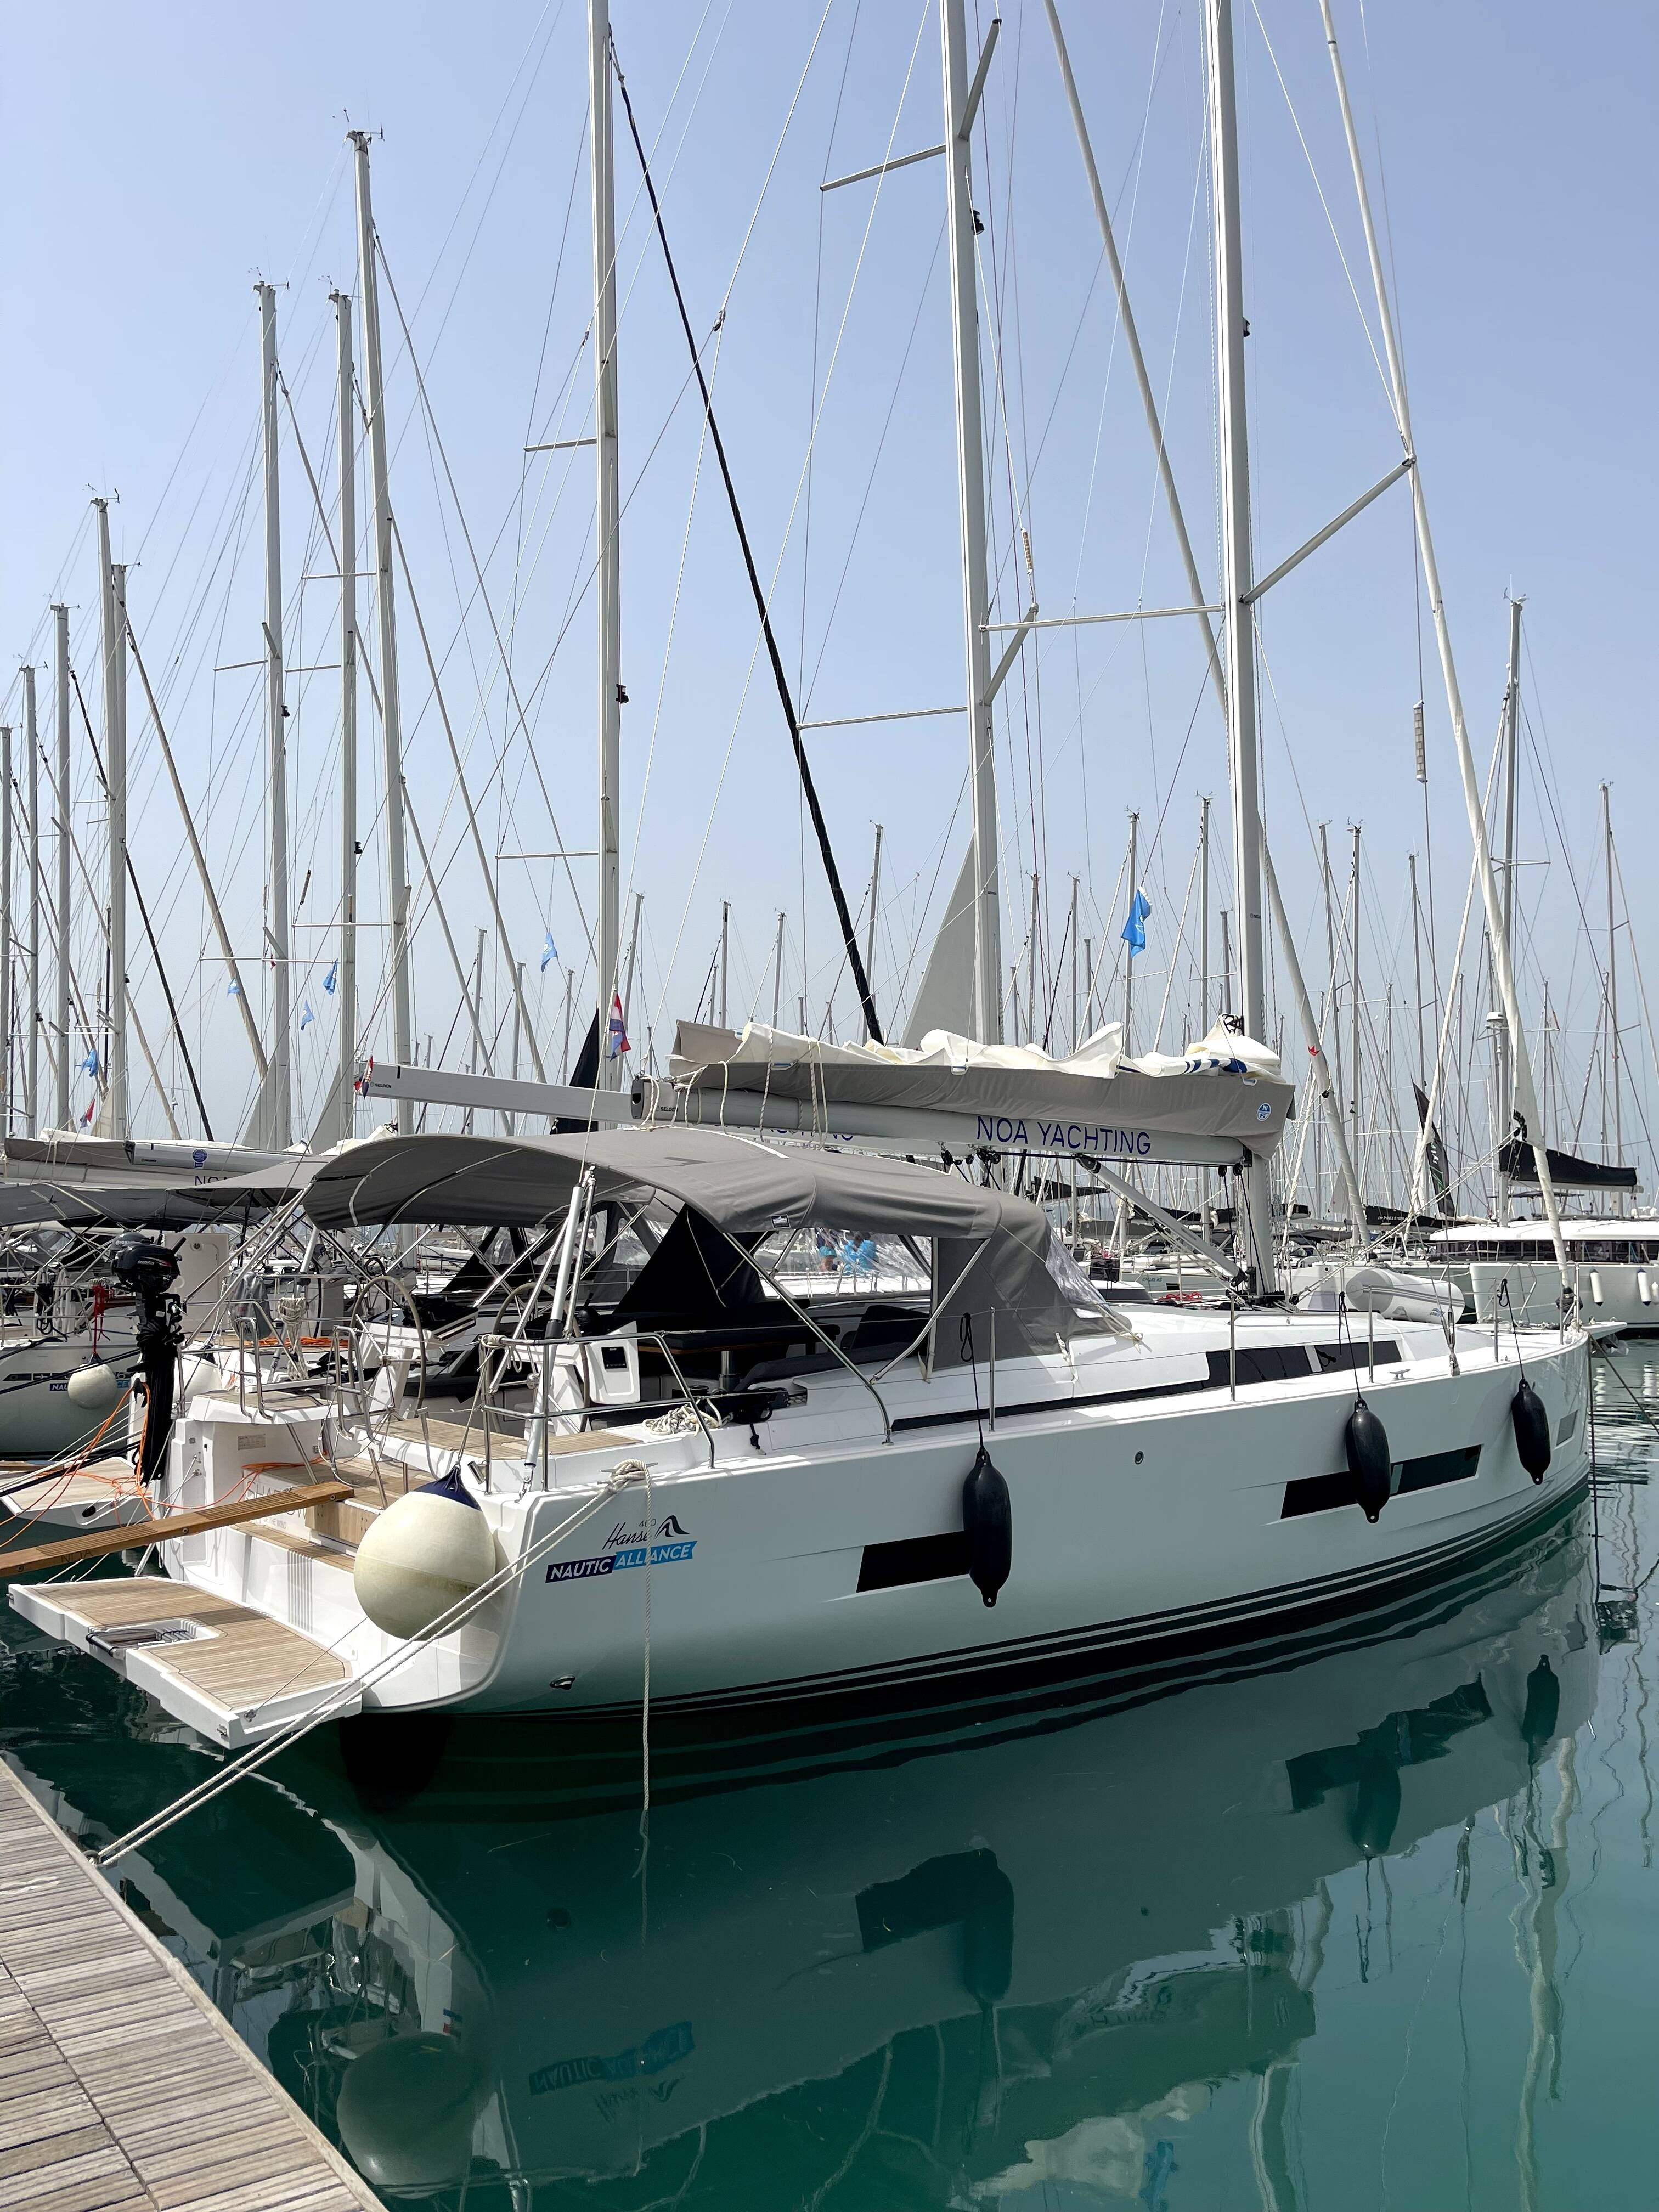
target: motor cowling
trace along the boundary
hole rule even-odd
[[[1376,1523],[1392,1493],[1392,1462],[1385,1427],[1374,1412],[1359,1398],[1345,1425],[1344,1442],[1349,1471],[1353,1481],[1355,1498],[1370,1522]]]
[[[427,1636],[444,1615],[489,1577],[496,1565],[495,1538],[484,1516],[455,1473],[439,1481],[412,1491],[380,1510],[357,1545],[353,1575],[355,1595],[368,1620],[390,1636],[408,1638]]]
[[[1510,1413],[1517,1453],[1522,1466],[1534,1484],[1541,1483],[1551,1463],[1552,1451],[1547,1413],[1538,1391],[1522,1376],[1511,1400]]]
[[[998,1594],[1008,1578],[1012,1565],[1012,1501],[1006,1480],[990,1460],[982,1442],[963,1489],[963,1526],[968,1539],[969,1573],[988,1608],[995,1605]]]

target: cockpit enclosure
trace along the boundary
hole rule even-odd
[[[1055,1353],[1077,1336],[1125,1329],[1071,1261],[1038,1206],[954,1173],[889,1158],[763,1143],[714,1132],[648,1128],[541,1139],[439,1135],[373,1139],[327,1160],[308,1186],[305,1210],[324,1229],[452,1225],[542,1234],[547,1258],[514,1324],[527,1340],[638,1338],[641,1406],[666,1402],[681,1384],[754,1416],[756,1394],[784,1395],[793,1378],[849,1364],[874,1372],[914,1355],[925,1367],[960,1359],[969,1319],[978,1358]]]

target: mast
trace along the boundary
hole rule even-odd
[[[287,787],[279,488],[276,297],[274,286],[262,281],[254,287],[259,301],[261,331],[262,428],[264,470],[266,683],[267,696],[270,911],[266,933],[273,978],[269,1120],[259,1135],[276,1151],[285,1151],[292,1142],[290,1054],[290,944],[288,854]]]
[[[126,1041],[126,767],[125,684],[125,567],[111,562],[106,500],[96,499],[101,591],[103,678],[107,818],[107,940],[108,978],[105,1079],[108,1134],[123,1140],[128,1133],[128,1086]]]
[[[631,1051],[631,1037],[629,1026],[631,1017],[633,991],[644,896],[644,890],[635,890],[634,912],[626,954],[622,994],[623,1026],[624,1036],[629,1038]]]
[[[1126,1056],[1132,1051],[1131,1033],[1134,945],[1126,939],[1122,1051]],[[1131,811],[1129,817],[1129,837],[1127,858],[1128,911],[1131,916],[1134,915],[1137,890],[1136,872],[1138,862],[1138,811]]]
[[[779,914],[775,956],[775,973],[772,1006],[772,1027],[776,1029],[780,1015],[783,963],[785,925],[786,916],[781,909]]]
[[[1079,951],[1078,934],[1079,878],[1074,874],[1072,879],[1072,890],[1068,929],[1070,953],[1070,1008],[1069,1048],[1074,1054],[1079,1043]],[[1073,1232],[1075,1238],[1075,1220]]]
[[[998,815],[988,636],[984,626],[989,611],[975,262],[976,218],[972,206],[971,131],[964,0],[940,0],[952,337],[963,575],[974,865],[974,1029],[979,1042],[1002,1042]]]
[[[1200,1037],[1206,1036],[1210,1027],[1210,798],[1205,795],[1200,801]]]
[[[338,392],[339,496],[341,602],[341,757],[340,817],[341,916],[337,992],[338,1008],[338,1090],[340,1135],[350,1135],[356,1058],[357,872],[357,671],[356,459],[352,310],[349,295],[336,289],[330,295],[336,310]]]
[[[874,845],[870,894],[870,904],[866,931],[866,977],[873,979],[879,892],[883,826],[878,823],[875,824]],[[864,1041],[867,1043],[872,1040],[867,1013],[864,1024]]]
[[[69,618],[67,605],[58,603],[52,605],[55,629],[54,672],[57,778],[56,864],[57,996],[56,1127],[64,1130],[70,1124],[70,1042],[71,1012],[70,929],[70,815]]]
[[[1420,914],[1417,878],[1417,857],[1414,852],[1408,854],[1408,862],[1413,921],[1414,987],[1416,1012],[1417,1080],[1426,1087],[1426,1070],[1421,982]]]
[[[1504,714],[1504,799],[1503,872],[1500,886],[1503,934],[1512,965],[1514,954],[1514,921],[1517,803],[1520,664],[1522,599],[1512,598],[1510,603],[1510,643]],[[1499,1162],[1512,1125],[1514,1098],[1513,1064],[1507,1030],[1500,1007],[1493,1015],[1496,1068],[1495,1152]],[[1510,1180],[1498,1166],[1498,1220],[1507,1220],[1510,1208]]]
[[[394,1046],[394,1058],[407,1065],[413,1056],[408,927],[409,902],[393,580],[393,549],[374,223],[371,201],[368,132],[356,130],[347,135],[356,149],[360,290],[364,323],[365,398],[370,447],[377,625],[380,667],[380,703],[384,753]],[[396,1116],[400,1127],[406,1117],[401,1106]],[[342,553],[343,562],[354,558],[348,549]]]
[[[1356,191],[1386,355],[1397,427],[1405,453],[1413,462],[1410,472],[1416,534],[1435,631],[1488,930],[1499,950],[1499,986],[1514,1060],[1516,1103],[1532,1147],[1555,1260],[1565,1282],[1568,1261],[1546,1148],[1508,944],[1504,940],[1483,805],[1455,664],[1420,468],[1416,464],[1405,376],[1358,141],[1329,0],[1319,0]]]
[[[723,1030],[728,1026],[729,946],[729,926],[730,902],[722,901],[719,957],[719,1024]]]
[[[27,749],[27,830],[29,878],[28,928],[28,994],[27,1032],[24,1057],[26,1132],[31,1138],[39,1134],[39,1069],[40,1015],[40,907],[39,784],[39,749],[35,668],[29,665],[22,670],[25,711],[25,738]]]
[[[1602,792],[1607,851],[1608,924],[1607,928],[1607,954],[1610,1051],[1613,1110],[1615,1162],[1623,1165],[1621,1050],[1617,979],[1616,939],[1613,915],[1614,864],[1610,808],[1610,785],[1603,784]],[[1619,1212],[1625,1211],[1622,1194],[1619,1199]]]
[[[0,1091],[3,1095],[3,1113],[0,1115],[0,1133],[11,1134],[13,1095],[11,1036],[13,1012],[12,965],[13,844],[12,726],[0,725]]]
[[[1352,1151],[1357,1163],[1361,1156],[1361,1055],[1360,953],[1360,825],[1351,824],[1352,844],[1351,902],[1352,915],[1351,975],[1351,1054],[1352,1067],[1351,1111],[1352,1125]]]
[[[1214,177],[1222,465],[1223,605],[1227,648],[1229,735],[1242,1011],[1246,1035],[1259,1040],[1267,1036],[1258,769],[1257,701],[1253,617],[1249,484],[1244,351],[1243,273],[1231,0],[1207,0],[1212,161]],[[1250,1240],[1243,1255],[1254,1270],[1258,1291],[1271,1291],[1275,1286],[1268,1162],[1252,1154],[1243,1181]]]
[[[623,1079],[622,1061],[604,1049],[613,994],[617,986],[620,940],[618,804],[621,704],[618,434],[614,179],[609,0],[588,0],[596,474],[599,786],[598,795],[599,928],[596,948],[599,1088],[617,1090]]]

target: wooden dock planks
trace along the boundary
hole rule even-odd
[[[10,1769],[0,1762],[0,2212],[380,2212],[375,2195],[266,2074],[198,1986],[42,1812]]]

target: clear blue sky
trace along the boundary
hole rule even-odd
[[[46,601],[60,589],[74,608],[76,662],[96,717],[95,579],[85,519],[91,489],[118,495],[131,604],[245,945],[258,947],[262,772],[258,488],[248,475],[258,395],[253,280],[283,286],[283,357],[307,452],[332,470],[330,282],[354,270],[346,119],[385,131],[374,151],[377,217],[534,744],[533,769],[406,358],[393,359],[394,497],[487,839],[509,853],[555,843],[537,775],[552,793],[564,845],[591,846],[593,815],[591,471],[586,453],[522,462],[527,441],[582,434],[590,402],[584,8],[201,7],[10,12],[0,75],[0,189],[8,211],[0,420],[0,633],[15,658],[49,656]],[[1649,873],[1636,860],[1653,795],[1645,524],[1654,507],[1652,91],[1658,33],[1650,12],[1622,3],[1570,18],[1527,4],[1338,10],[1370,159],[1379,143],[1420,454],[1482,763],[1496,722],[1510,585],[1528,596],[1529,709],[1594,915],[1597,781],[1610,776],[1640,950],[1652,941]],[[723,301],[716,401],[793,673],[816,716],[952,704],[962,696],[946,301],[937,261],[944,180],[937,163],[821,197],[824,177],[939,137],[939,40],[932,15],[912,4],[835,0],[764,197],[821,11],[616,0],[614,21],[696,324],[708,331]],[[638,1034],[690,1012],[730,898],[733,1012],[769,1012],[775,914],[789,910],[786,1008],[805,986],[816,1028],[836,966],[778,715],[617,110],[624,523],[624,871],[647,892]],[[1003,602],[1024,594],[1009,529],[1009,493],[1028,526],[1045,612],[1168,603],[1183,595],[1037,0],[1011,0],[976,149],[988,360],[998,361],[988,443]],[[1021,951],[1030,871],[1041,874],[1049,946],[1057,945],[1073,872],[1083,879],[1086,929],[1115,934],[1127,810],[1140,815],[1155,908],[1140,1004],[1160,996],[1199,795],[1225,793],[1220,726],[1182,624],[1053,634],[1013,687],[1004,763],[1006,952]],[[1379,978],[1409,950],[1405,854],[1423,842],[1410,708],[1419,693],[1415,584],[1403,490],[1276,593],[1265,617],[1264,746],[1271,825],[1293,907],[1310,927],[1317,890],[1305,823],[1364,823],[1369,877],[1362,960]],[[1396,449],[1377,374],[1263,34],[1252,10],[1239,15],[1257,540],[1262,565],[1281,555],[1391,465]],[[1195,188],[1201,100],[1195,9],[1144,1],[1063,10],[1200,558],[1214,546],[1206,198]],[[890,1001],[932,894],[935,914],[960,846],[960,727],[944,719],[824,734],[812,742],[848,884],[862,894],[873,823],[885,824],[879,988]],[[221,981],[195,959],[206,941],[170,798],[133,706],[136,854],[226,1121],[248,1083]],[[1553,826],[1530,770],[1522,810],[1534,1007],[1546,951],[1572,1087],[1597,1000]],[[489,919],[407,605],[400,611],[410,782],[444,872],[457,942]],[[295,887],[303,923],[325,924],[334,880],[335,678],[291,680]],[[1266,26],[1355,277],[1364,273],[1316,5],[1263,0]],[[515,949],[544,997],[545,1042],[558,1057],[566,961],[580,969],[582,927],[550,863],[507,861],[501,872]],[[296,666],[334,659],[333,591],[292,432],[284,425],[284,559]],[[1455,933],[1467,854],[1438,683],[1425,630],[1437,908],[1443,959]],[[307,1095],[327,1063],[332,1006],[321,994],[325,927],[301,932]],[[457,987],[433,922],[418,938],[418,1026],[442,1051]],[[365,1043],[389,1050],[366,952]],[[365,702],[365,808],[379,785]],[[803,475],[816,390],[823,396],[810,486]],[[160,1000],[143,969],[147,1025],[160,1037]],[[1191,993],[1177,975],[1166,1043]]]

